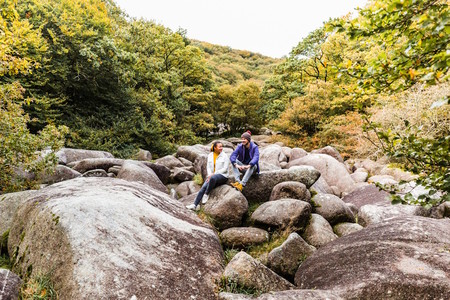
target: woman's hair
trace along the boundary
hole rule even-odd
[[[217,141],[213,143],[210,150],[212,153],[218,144],[223,144],[219,141]]]

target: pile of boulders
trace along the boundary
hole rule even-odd
[[[421,299],[449,298],[450,282],[450,222],[450,207],[447,203],[430,211],[420,206],[391,205],[388,193],[379,190],[373,183],[393,184],[414,179],[414,175],[368,160],[343,160],[338,151],[330,146],[308,152],[300,148],[285,147],[282,143],[271,144],[269,135],[251,137],[259,145],[261,174],[251,178],[241,194],[228,183],[214,189],[200,213],[205,222],[184,206],[193,203],[206,172],[206,159],[211,145],[180,146],[176,153],[153,160],[149,151],[141,151],[135,160],[116,159],[109,152],[64,148],[57,152],[59,163],[54,174],[41,176],[43,186],[41,190],[2,195],[0,203],[0,235],[9,230],[8,251],[16,273],[23,277],[39,273],[50,273],[62,298],[168,299],[251,299],[243,294],[225,292],[224,281],[261,294],[257,299],[285,299],[398,298]],[[260,245],[269,245],[275,235],[285,237],[283,243],[256,258],[244,252]],[[228,156],[234,150],[240,139],[230,138],[221,141]],[[224,249],[240,251],[224,267]]]

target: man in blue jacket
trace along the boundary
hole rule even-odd
[[[249,179],[254,173],[259,174],[259,150],[257,145],[251,141],[251,134],[249,130],[241,135],[242,142],[233,152],[230,157],[230,159],[236,182],[232,184],[234,187],[240,191],[242,191]],[[245,173],[241,181],[240,179],[241,173]]]

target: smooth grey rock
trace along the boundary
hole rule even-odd
[[[117,177],[117,175],[119,172],[121,168],[121,166],[114,166],[110,167],[107,171],[109,173],[114,173]]]
[[[191,295],[203,299],[216,299],[214,282],[220,279],[223,269],[223,252],[217,236],[211,227],[207,225],[175,199],[146,185],[141,183],[109,178],[77,178],[49,186],[35,193],[19,210],[10,231],[8,246],[10,253],[17,253],[12,259],[17,271],[24,273],[32,266],[31,277],[38,271],[51,274],[51,279],[58,288],[60,299],[131,299],[133,295],[138,299],[191,299]]]
[[[350,203],[356,206],[358,209],[363,206],[369,204],[375,204],[379,203],[386,204],[390,204],[390,199],[388,193],[384,191],[380,191],[375,185],[370,184],[370,185],[363,186],[356,189],[343,197],[342,200],[347,203]]]
[[[308,257],[313,254],[316,248],[306,243],[296,232],[290,234],[286,241],[280,246],[275,248],[269,253],[268,258],[268,262],[267,266],[275,272],[280,275],[290,280],[293,280],[296,272],[300,264]]]
[[[324,154],[309,154],[309,155],[291,162],[289,164],[290,167],[298,165],[304,165],[311,166],[317,169],[324,178],[330,187],[334,186],[338,187],[340,193],[345,192],[349,192],[352,190],[355,183],[351,177],[347,169],[343,163],[341,163],[331,156]]]
[[[208,202],[204,206],[204,212],[212,217],[214,226],[222,230],[233,227],[241,227],[243,216],[248,212],[248,203],[245,197],[238,191],[228,185],[221,185],[211,191]]]
[[[289,161],[291,156],[292,148],[284,146],[283,148],[282,146],[282,151],[285,156],[286,156],[287,160],[285,162]]]
[[[280,167],[280,162],[283,161],[287,161],[287,159],[282,150],[282,147],[281,147],[277,145],[273,144],[268,146],[261,149],[260,150],[260,162],[264,162],[267,163]]]
[[[142,149],[139,149],[138,153],[136,155],[136,160],[141,161],[151,161],[152,159],[152,155],[150,151]]]
[[[349,234],[360,230],[364,228],[360,225],[355,223],[339,223],[333,227],[334,232],[340,237],[344,236]]]
[[[50,173],[46,174],[40,174],[39,179],[40,182],[44,184],[50,184],[79,177],[82,175],[78,172],[66,166],[62,165],[57,165],[54,171]]]
[[[166,187],[160,180],[153,170],[149,168],[145,165],[139,162],[135,161],[127,160],[129,161],[124,162],[121,169],[118,174],[116,178],[122,179],[133,182],[141,182],[148,185],[153,188],[157,190],[162,192],[167,193],[168,191]]]
[[[334,158],[341,163],[344,163],[344,161],[341,155],[340,154],[334,147],[330,146],[327,146],[319,149],[313,150],[310,152],[313,153],[326,154]]]
[[[372,205],[366,205],[362,206],[359,210],[358,219],[358,223],[365,227],[370,224],[377,223],[385,219],[399,216],[406,215],[427,216],[428,212],[425,208],[421,206],[407,205],[397,204],[399,205],[381,204],[376,204]]]
[[[366,182],[368,178],[368,173],[366,172],[357,171],[349,175],[352,177],[352,178],[356,183],[361,182]]]
[[[299,167],[295,167],[288,169],[269,172],[262,172],[256,176],[252,176],[243,190],[244,195],[250,203],[259,203],[269,201],[272,190],[279,183],[287,181],[295,181],[303,183],[308,188],[319,178],[320,174],[317,170],[312,167],[306,166],[301,166]]]
[[[235,227],[226,229],[220,233],[221,240],[224,245],[229,248],[244,248],[253,245],[257,245],[269,241],[269,233],[262,229],[251,227]]]
[[[280,170],[282,169],[280,164],[275,165],[270,163],[260,161],[259,165],[260,167],[260,172],[267,172]],[[230,174],[232,174],[231,171]]]
[[[168,184],[169,182],[170,177],[171,173],[170,169],[165,166],[154,163],[143,161],[144,162],[140,162],[145,165],[154,171],[163,184]]]
[[[0,195],[0,237],[10,228],[13,221],[13,218],[17,210],[26,202],[27,198],[37,191],[33,190],[11,193]]]
[[[179,182],[190,181],[194,178],[195,174],[192,172],[184,168],[179,168],[177,167],[173,169],[173,172],[171,176],[174,180]]]
[[[312,245],[317,248],[321,247],[334,240],[339,237],[333,232],[331,225],[327,222],[325,218],[317,214],[311,214],[311,217],[307,226],[302,236],[308,244]]]
[[[379,171],[379,175],[388,175],[392,176],[394,180],[398,181],[411,181],[417,178],[418,176],[413,174],[409,172],[404,171],[398,168],[393,168],[386,166],[385,166]]]
[[[312,198],[314,212],[322,216],[332,225],[343,222],[355,222],[355,218],[352,212],[342,200],[338,197],[334,195],[328,194],[317,194]]]
[[[185,167],[193,167],[193,162],[190,161],[182,157],[178,157],[178,161],[179,159]]]
[[[293,199],[281,199],[264,203],[255,210],[251,216],[251,220],[257,224],[265,227],[285,229],[289,228],[293,231],[302,230],[308,222],[311,211],[311,205],[304,201]]]
[[[164,166],[170,169],[177,167],[179,168],[184,167],[184,165],[179,159],[172,155],[167,155],[165,156],[155,160],[155,164],[163,165]]]
[[[311,198],[311,194],[304,184],[299,182],[293,181],[287,181],[277,184],[273,189],[270,197],[270,201],[279,200],[277,199],[287,198],[296,199],[304,201],[309,202]]]
[[[253,258],[245,252],[241,251],[235,255],[226,267],[223,275],[228,278],[248,288],[253,288],[259,291],[265,292],[286,290],[295,288],[295,286],[283,278],[278,275],[258,261]]]
[[[291,151],[289,161],[290,162],[308,155],[308,152],[301,148],[293,148]]]
[[[69,163],[79,161],[90,158],[114,158],[114,157],[111,153],[104,151],[91,150],[79,149],[65,148],[61,149],[55,153],[61,163],[66,165]]]
[[[201,187],[193,181],[186,181],[181,183],[175,188],[175,189],[177,196],[180,198],[184,197],[191,194],[196,193],[200,190]]]
[[[176,155],[178,157],[182,157],[194,163],[196,159],[201,156],[208,155],[211,149],[207,147],[199,144],[195,144],[197,145],[189,146],[182,146],[178,147]]]
[[[288,167],[288,163],[286,162],[280,162],[280,167],[283,169],[287,169]]]
[[[97,169],[102,169],[106,171],[111,167],[114,166],[120,166],[122,165],[124,161],[123,159],[109,158],[88,158],[80,161],[74,162],[72,168],[76,171],[81,172],[79,173],[84,173],[90,170]]]
[[[17,300],[19,295],[19,292],[21,287],[22,281],[19,276],[9,270],[5,269],[0,269],[0,300]]]
[[[450,252],[445,250],[450,248],[450,219],[439,220],[416,216],[404,216],[383,221],[349,235],[340,238],[319,249],[300,266],[295,277],[295,283],[299,289],[324,289],[333,291],[345,299],[450,299]]]
[[[328,184],[324,178],[323,176],[320,176],[316,182],[310,187],[310,190],[315,192],[316,193],[333,194],[333,190]]]
[[[399,184],[398,183],[392,176],[388,175],[376,175],[369,177],[367,180],[367,182],[372,183],[379,183],[379,184],[391,186]]]
[[[201,174],[204,181],[207,177],[207,155],[200,155],[195,159],[194,164],[194,169],[196,174]]]
[[[93,169],[95,170],[90,170],[82,174],[82,177],[108,177],[108,173],[104,170],[102,169]]]

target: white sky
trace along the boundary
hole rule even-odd
[[[180,27],[187,30],[187,37],[219,45],[229,46],[236,49],[247,50],[273,57],[281,57],[288,54],[296,44],[310,32],[318,28],[331,17],[338,17],[354,11],[355,7],[363,7],[368,1],[366,0],[249,0],[138,0],[116,0],[114,1],[132,17],[142,17],[148,20],[152,20],[176,31]]]

